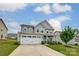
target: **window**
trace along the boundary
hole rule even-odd
[[[4,29],[1,29],[1,33],[3,30]]]
[[[49,33],[52,34],[52,32]]]
[[[29,38],[31,38],[31,36],[26,36]]]
[[[26,31],[26,29],[23,30]]]
[[[23,31],[26,32],[26,31],[25,27]]]
[[[37,38],[40,38],[40,36],[37,36]]]
[[[36,36],[33,36],[33,38],[36,38]]]
[[[43,29],[41,32],[43,33]]]
[[[23,30],[25,33],[27,28],[25,27],[24,27]]]
[[[48,31],[47,32],[48,34]]]
[[[23,36],[21,37],[25,37],[27,36]]]
[[[37,31],[38,32],[39,32],[38,28]]]
[[[2,30],[4,29],[0,29],[0,32],[4,31]]]

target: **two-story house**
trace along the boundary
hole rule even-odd
[[[50,24],[45,20],[35,26],[31,25],[21,24],[21,31],[19,32],[18,33],[17,41],[21,43],[19,44],[41,44],[42,41],[46,41],[51,37],[52,39],[53,35],[53,32],[54,30]]]
[[[7,37],[7,33],[8,29],[2,19],[0,17],[0,39],[5,39]]]

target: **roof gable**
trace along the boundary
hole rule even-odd
[[[8,30],[8,29],[2,19],[0,17],[0,20],[3,24],[7,30]]]
[[[40,25],[44,28],[46,29],[50,29],[54,30],[52,26],[45,20],[36,25],[36,27]]]

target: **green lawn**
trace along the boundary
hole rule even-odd
[[[48,44],[50,45],[46,45],[51,48],[64,54],[64,55],[71,56],[79,56],[79,44],[78,46],[68,47],[67,47],[63,45],[58,44],[56,45],[51,44],[53,45]]]
[[[8,56],[12,51],[18,47],[17,43],[16,45],[16,40],[9,39],[7,40],[0,40],[0,56]]]

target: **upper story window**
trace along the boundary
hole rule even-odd
[[[0,32],[4,31],[2,30],[4,29],[0,29]]]
[[[3,30],[4,29],[1,29],[1,33]]]
[[[43,29],[41,32],[43,33]]]
[[[26,29],[23,30],[26,31]]]
[[[37,31],[38,32],[39,32],[38,28]]]
[[[48,34],[48,31],[47,32]]]
[[[52,32],[49,33],[52,34]]]
[[[23,30],[26,31],[27,28],[25,26]]]

